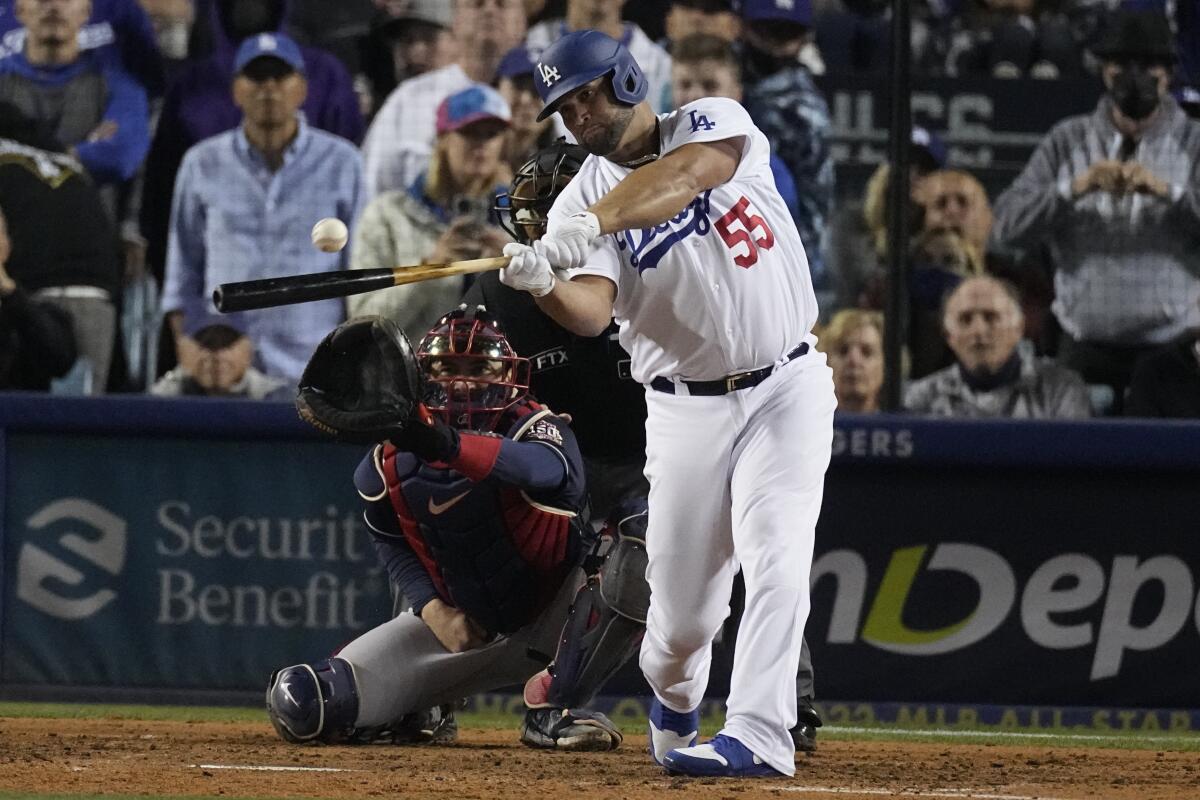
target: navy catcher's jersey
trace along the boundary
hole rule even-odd
[[[398,581],[417,610],[435,596],[467,613],[491,634],[510,634],[532,621],[553,598],[567,573],[582,557],[580,513],[585,497],[583,463],[573,435],[563,420],[530,400],[516,406],[507,414],[508,434],[504,436],[460,432],[461,454],[450,466],[431,465],[387,443],[374,448],[356,471],[356,486],[368,505],[365,515],[393,579]]]

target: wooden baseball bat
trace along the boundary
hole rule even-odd
[[[506,266],[510,259],[506,256],[459,261],[451,263],[310,273],[273,278],[222,284],[213,291],[213,302],[218,311],[225,313],[343,297],[391,287],[444,277],[497,270]]]

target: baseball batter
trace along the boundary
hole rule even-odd
[[[831,375],[810,331],[818,316],[804,249],[769,169],[769,143],[736,101],[708,97],[657,117],[646,102],[646,77],[623,45],[597,31],[576,31],[545,50],[533,73],[548,114],[555,112],[591,155],[552,207],[547,234],[532,246],[511,244],[504,251],[513,258],[500,277],[509,286],[529,292],[553,319],[579,335],[596,336],[615,318],[636,379],[647,388],[647,477],[651,485],[647,577],[653,593],[639,662],[656,696],[651,713],[651,754],[666,769],[687,775],[762,776],[794,774],[794,745],[788,729],[796,723],[795,675],[809,606],[809,578],[815,529],[831,447],[834,398]],[[747,586],[745,615],[739,632],[725,727],[713,740],[697,745],[698,709],[708,678],[712,640],[729,611],[730,587],[740,564]]]
[[[615,503],[625,498],[645,498],[649,490],[644,474],[646,401],[644,389],[630,376],[630,356],[617,344],[618,328],[614,323],[598,337],[576,337],[536,310],[534,297],[500,283],[497,272],[481,273],[462,300],[469,306],[484,306],[495,316],[516,352],[530,355],[530,389],[538,400],[561,413],[568,412],[584,463],[592,519],[609,519]],[[501,226],[526,245],[544,236],[550,208],[589,155],[583,148],[561,139],[538,151],[516,171],[510,191],[498,196],[495,207]],[[790,732],[798,751],[814,752],[821,720],[813,706],[815,679],[811,653],[803,646],[796,679],[798,721]],[[737,581],[731,603],[737,611],[727,620],[720,635],[726,660],[732,655],[744,592],[744,581]],[[577,700],[570,705],[587,704]]]

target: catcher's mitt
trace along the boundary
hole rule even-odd
[[[367,444],[377,443],[401,433],[413,419],[423,391],[423,380],[416,355],[407,337],[395,322],[379,316],[366,316],[344,322],[324,338],[312,355],[300,380],[296,403],[300,417],[318,429],[342,441]]]

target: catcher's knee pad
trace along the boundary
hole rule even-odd
[[[645,576],[647,564],[645,541],[646,509],[642,499],[637,506],[612,519],[607,530],[611,546],[595,574],[591,576],[575,597],[551,671],[553,677],[546,698],[550,705],[575,708],[587,705],[604,684],[635,652],[644,634],[650,594]]]
[[[358,711],[358,699],[356,683],[351,665],[342,658],[332,658],[311,664],[301,664],[279,670],[271,676],[266,695],[266,704],[269,717],[278,734],[287,741],[297,743],[312,741],[332,742],[345,740],[353,734]]]

